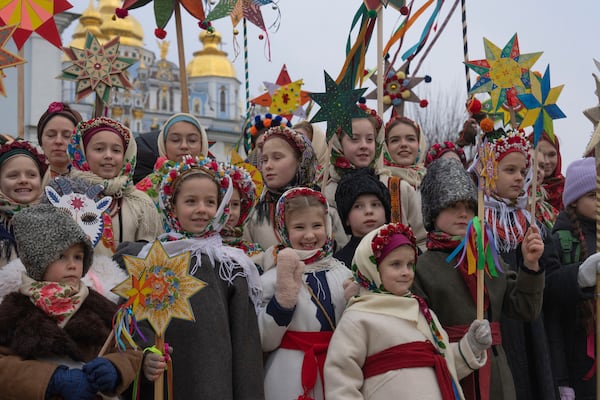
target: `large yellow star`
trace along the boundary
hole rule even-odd
[[[163,336],[172,318],[195,321],[189,298],[207,285],[206,283],[188,274],[190,258],[190,252],[185,252],[170,258],[159,240],[155,241],[146,257],[142,258],[131,256],[123,256],[130,277],[111,290],[127,300],[127,305],[131,306],[137,320],[148,320],[158,336]]]

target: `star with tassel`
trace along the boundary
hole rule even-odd
[[[65,53],[73,63],[63,70],[60,79],[76,81],[76,98],[77,102],[93,92],[102,100],[104,104],[108,104],[110,99],[110,92],[112,88],[120,88],[133,89],[125,70],[135,64],[137,60],[119,56],[119,37],[116,37],[103,45],[101,45],[96,37],[88,32],[84,49],[72,48],[62,48]]]
[[[3,83],[3,79],[4,75],[2,70],[5,68],[12,67],[26,62],[24,59],[13,53],[5,49],[6,44],[7,45],[8,41],[17,29],[17,26],[2,26],[0,29],[0,95],[6,97],[6,91]]]

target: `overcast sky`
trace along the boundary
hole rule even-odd
[[[557,103],[568,118],[555,121],[555,132],[559,136],[564,170],[570,161],[580,157],[594,128],[581,111],[598,104],[592,72],[599,73],[592,59],[600,59],[600,48],[596,44],[600,34],[600,25],[597,21],[600,14],[600,2],[595,0],[578,0],[571,2],[552,0],[466,0],[469,54],[471,60],[484,58],[483,36],[502,49],[514,33],[518,33],[521,53],[544,52],[532,69],[543,72],[548,64],[551,71],[551,86],[565,85]],[[278,31],[269,31],[271,60],[267,59],[266,41],[258,38],[260,31],[253,26],[249,27],[249,71],[251,96],[260,95],[264,81],[275,82],[283,63],[287,65],[292,80],[304,79],[304,91],[324,92],[324,69],[335,78],[340,72],[345,56],[345,47],[352,19],[361,2],[357,0],[280,0],[281,23]],[[463,60],[462,29],[459,7],[421,67],[418,75],[430,75],[433,79],[426,91],[454,97],[455,91],[463,101],[467,98]],[[129,12],[144,25],[146,46],[159,54],[154,34],[153,6],[149,5]],[[193,52],[201,48],[198,38],[199,28],[184,10],[184,28],[186,63],[191,60]],[[215,26],[223,36],[223,50],[234,56],[234,42],[231,23],[228,18],[216,22]],[[399,22],[400,13],[390,7],[384,11],[384,42]],[[177,62],[174,25],[172,21],[166,28],[171,45],[169,60]],[[241,53],[234,62],[242,86],[241,91],[243,101],[244,69],[243,55]],[[368,52],[366,65],[369,69],[376,67],[376,45],[375,37]],[[266,25],[273,22],[277,14],[270,6],[262,7]],[[439,15],[438,29],[455,0],[446,0]],[[419,24],[406,39],[403,50],[414,43],[421,30]],[[87,6],[88,0],[72,1],[74,12],[82,12]],[[68,45],[72,27],[63,40]],[[425,0],[415,0],[415,8],[423,4]],[[434,104],[427,108],[427,112],[436,112]],[[241,32],[236,39],[243,46]],[[428,18],[429,12],[425,12],[423,21]],[[415,90],[418,95],[421,89],[419,85]],[[475,80],[476,74],[472,73],[470,79]]]

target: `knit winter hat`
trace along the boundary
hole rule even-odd
[[[41,281],[48,266],[55,261],[71,246],[79,243],[83,244],[84,249],[83,270],[83,276],[89,269],[93,260],[93,247],[87,236],[70,216],[53,205],[47,204],[40,204],[23,209],[14,215],[12,221],[18,252],[27,272],[28,276],[37,281]]]
[[[335,199],[338,212],[346,233],[351,234],[351,228],[346,223],[349,214],[357,198],[362,195],[367,194],[373,194],[377,196],[382,203],[385,211],[386,223],[391,222],[391,197],[388,188],[379,179],[372,168],[361,168],[354,170],[348,170],[341,178],[338,184],[335,195]]]
[[[565,207],[574,202],[587,193],[596,190],[596,173],[595,158],[590,157],[589,157],[573,161],[567,168],[563,196],[563,203]]]
[[[477,191],[473,181],[460,162],[457,160],[449,158],[440,158],[431,163],[423,180],[421,185],[422,211],[424,226],[427,231],[433,231],[435,220],[441,211],[460,201],[467,201],[474,211],[477,207]]]
[[[41,147],[42,143],[42,135],[45,125],[53,118],[57,116],[62,116],[70,120],[75,126],[82,121],[82,117],[78,111],[71,109],[69,105],[61,102],[52,102],[47,109],[42,115],[39,120],[37,126],[37,133],[38,143]]]

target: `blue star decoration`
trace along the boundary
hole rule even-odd
[[[533,126],[534,132],[534,148],[545,131],[550,138],[554,140],[553,120],[567,117],[560,108],[555,104],[564,86],[562,85],[552,88],[550,86],[550,70],[548,65],[542,78],[535,73],[531,73],[531,92],[518,95],[519,100],[521,101],[527,110],[527,112],[520,126],[521,127]]]
[[[367,116],[365,112],[359,108],[357,104],[360,98],[366,90],[365,88],[354,89],[353,80],[350,74],[345,74],[339,84],[324,70],[326,93],[310,93],[310,97],[321,107],[311,120],[312,123],[326,121],[327,125],[326,137],[328,142],[339,129],[351,137],[352,135],[352,118],[363,118]]]

